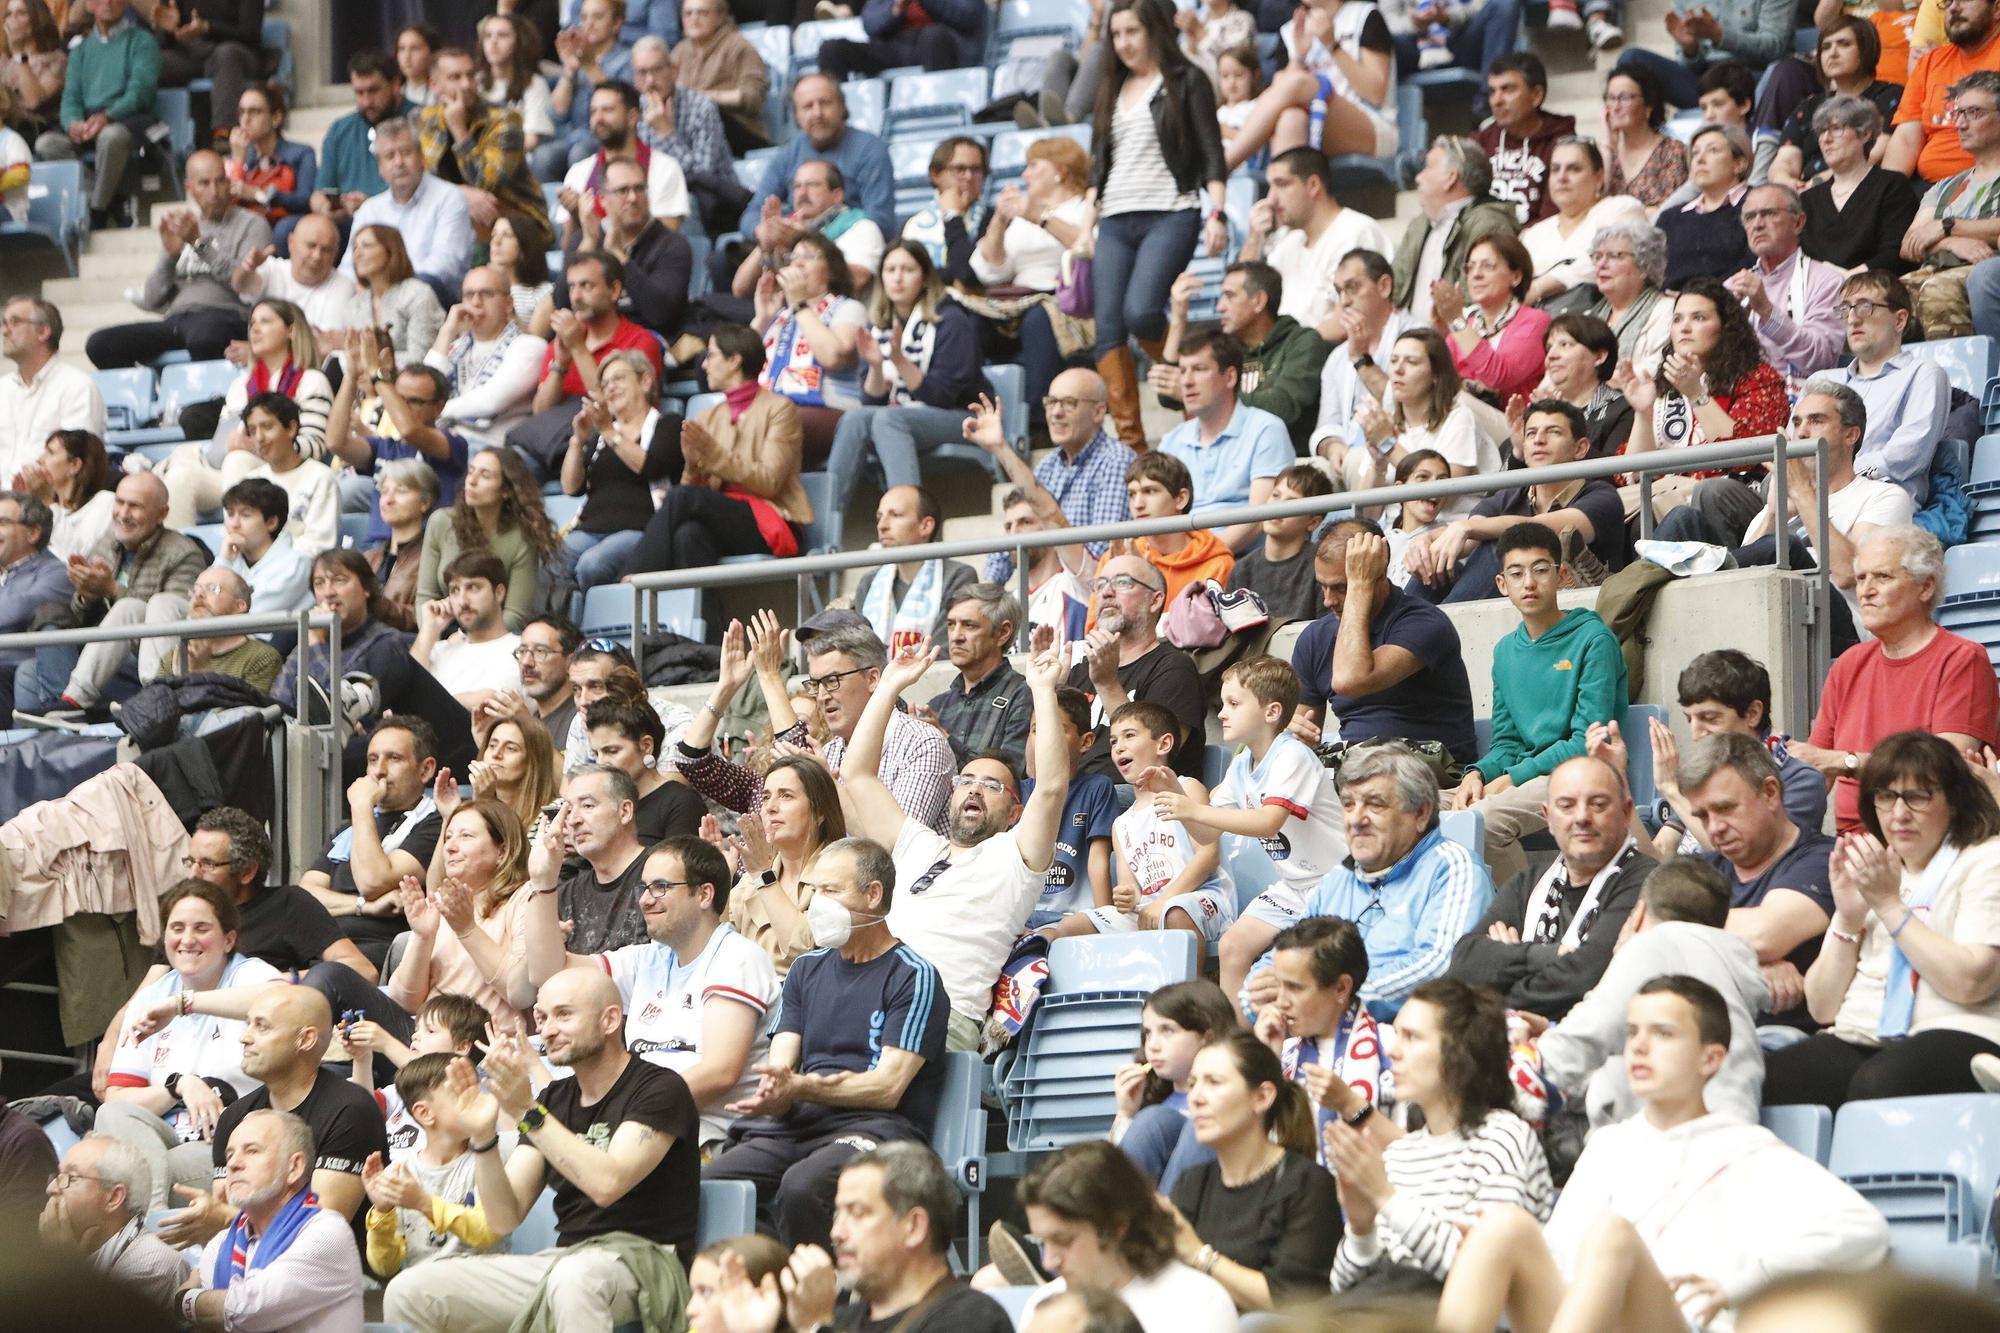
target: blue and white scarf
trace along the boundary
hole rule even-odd
[[[944,561],[933,559],[923,562],[900,603],[894,601],[895,570],[893,566],[882,568],[871,583],[861,612],[877,635],[887,644],[891,655],[931,635],[936,625],[945,579]]]
[[[268,1267],[285,1253],[320,1207],[317,1197],[310,1189],[302,1189],[287,1199],[257,1243],[254,1256],[249,1255],[250,1240],[246,1215],[240,1212],[231,1224],[223,1245],[218,1249],[209,1284],[212,1290],[226,1290],[234,1280],[249,1271]]]
[[[1883,1004],[1877,1035],[1884,1040],[1898,1040],[1908,1036],[1912,1022],[1917,988],[1921,978],[1894,937],[1889,940],[1890,949]],[[1959,849],[1947,843],[1940,846],[1917,879],[1913,888],[1903,900],[1909,918],[1928,918],[1931,906],[1960,854]],[[1888,925],[1878,917],[1878,921],[1886,931]]]
[[[1315,1065],[1331,1069],[1342,1083],[1360,1093],[1379,1110],[1386,1110],[1390,1101],[1389,1064],[1377,1022],[1357,1000],[1340,1021],[1330,1041],[1303,1037],[1288,1038],[1283,1044],[1281,1063],[1287,1078],[1305,1085],[1301,1073],[1306,1066]],[[1339,1118],[1337,1113],[1322,1106],[1315,1106],[1318,1150],[1321,1161],[1325,1165],[1325,1134],[1328,1126]]]

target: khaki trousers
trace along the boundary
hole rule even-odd
[[[1484,816],[1485,856],[1496,890],[1527,869],[1527,859],[1520,845],[1520,838],[1548,827],[1541,811],[1548,794],[1548,778],[1543,776],[1495,795],[1484,797],[1472,807]]]
[[[549,1249],[536,1254],[472,1256],[433,1260],[402,1271],[389,1283],[384,1296],[384,1320],[428,1333],[505,1333],[547,1278],[549,1303],[558,1329],[601,1332],[638,1318],[637,1281],[616,1257],[606,1251]]]

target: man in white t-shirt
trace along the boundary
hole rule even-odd
[[[1064,654],[1054,649],[1035,656],[1024,672],[1033,696],[1035,789],[1024,804],[1020,797],[1021,776],[1008,759],[997,755],[974,756],[961,766],[953,782],[945,837],[905,813],[879,775],[884,736],[899,696],[919,681],[938,653],[920,641],[891,658],[846,747],[839,774],[852,815],[850,831],[890,847],[898,883],[887,923],[894,935],[935,965],[952,1007],[947,1029],[948,1050],[975,1050],[999,973],[1038,899],[1056,851],[1056,840],[1069,786],[1070,761],[1056,691],[1062,677]]]
[[[646,169],[649,212],[667,226],[678,231],[689,213],[689,200],[684,173],[675,158],[647,147],[636,138],[640,117],[640,99],[635,87],[615,81],[594,89],[589,100],[589,126],[600,147],[599,152],[570,166],[559,192],[558,224],[565,248],[573,248],[581,238],[577,218],[581,207],[595,207],[605,188],[603,175],[610,160],[633,157]]]
[[[0,352],[15,363],[15,369],[0,377],[0,487],[11,486],[17,473],[41,458],[49,436],[59,429],[81,429],[102,437],[107,427],[107,409],[101,390],[87,370],[56,360],[63,329],[62,315],[52,303],[29,296],[17,296],[6,303],[0,334]]]
[[[1362,423],[1367,410],[1384,409],[1388,401],[1387,371],[1391,346],[1405,331],[1418,326],[1418,320],[1392,302],[1393,272],[1389,260],[1374,250],[1357,247],[1342,254],[1331,278],[1336,302],[1326,322],[1336,327],[1338,343],[1325,360],[1321,369],[1319,414],[1310,436],[1309,450],[1339,467],[1343,484],[1351,489],[1366,484],[1375,467],[1375,451],[1369,446]]]
[[[418,635],[410,650],[417,663],[425,668],[474,715],[493,693],[522,691],[515,653],[520,636],[507,630],[503,613],[507,589],[505,564],[489,552],[469,552],[459,555],[442,572],[448,596],[423,605]],[[440,642],[445,629],[455,622],[462,633]]]
[[[664,839],[646,856],[638,900],[649,941],[594,955],[563,954],[555,914],[532,913],[527,916],[529,976],[538,989],[557,968],[549,965],[560,955],[570,967],[602,970],[617,984],[625,1014],[624,1039],[630,1053],[680,1073],[701,1114],[700,1145],[705,1149],[722,1141],[736,1117],[726,1106],[752,1097],[760,1080],[754,1070],[768,1050],[767,1018],[781,987],[770,954],[725,922],[732,877],[720,850],[701,838],[682,836]]]
[[[353,278],[336,267],[343,251],[338,226],[328,217],[315,213],[301,218],[290,234],[290,258],[277,258],[270,247],[251,251],[231,275],[231,286],[246,301],[281,298],[300,306],[314,330],[322,334],[346,329],[351,321],[350,311],[357,288]]]
[[[1383,256],[1385,266],[1391,249],[1381,224],[1361,211],[1345,208],[1334,198],[1332,175],[1327,155],[1315,148],[1303,145],[1273,157],[1266,173],[1270,192],[1250,210],[1248,235],[1237,260],[1263,259],[1281,274],[1284,295],[1277,312],[1317,331],[1325,341],[1339,343],[1347,335],[1338,317],[1335,275],[1347,253],[1361,247]]]

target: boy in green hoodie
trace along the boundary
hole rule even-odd
[[[1623,656],[1616,636],[1592,610],[1562,610],[1557,602],[1561,568],[1560,539],[1548,526],[1533,521],[1516,524],[1496,538],[1497,586],[1522,616],[1522,625],[1495,646],[1493,662],[1494,695],[1491,745],[1448,798],[1448,809],[1478,809],[1485,820],[1485,856],[1496,887],[1528,868],[1519,839],[1547,826],[1543,808],[1550,774],[1560,763],[1583,753],[1590,725],[1625,717],[1630,695]]]

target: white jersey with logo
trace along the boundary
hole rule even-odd
[[[1309,746],[1287,731],[1276,736],[1260,763],[1253,764],[1247,747],[1235,755],[1223,781],[1210,798],[1216,808],[1256,809],[1271,805],[1283,809],[1288,816],[1276,834],[1261,841],[1283,883],[1301,893],[1309,892],[1325,875],[1340,865],[1347,854],[1342,813],[1333,775]]]
[[[759,1079],[748,1070],[763,1060],[768,1044],[763,1022],[781,987],[769,954],[725,923],[718,926],[698,957],[682,964],[668,946],[650,941],[595,956],[618,987],[625,1007],[625,1035],[629,1051],[649,1062],[682,1072],[700,1062],[703,1006],[713,1000],[746,1005],[756,1015],[757,1029],[742,1079],[710,1108],[702,1108],[702,1142],[724,1138],[734,1117],[722,1112],[723,1105],[751,1096]]]
[[[1139,909],[1154,905],[1170,884],[1186,869],[1199,847],[1182,822],[1159,817],[1147,793],[1141,792],[1135,804],[1114,820],[1114,847],[1139,889]],[[1219,867],[1203,882],[1174,895],[1206,939],[1216,941],[1234,920],[1234,901],[1229,876]],[[1137,913],[1123,914],[1108,906],[1091,911],[1100,932],[1137,929]]]
[[[178,997],[186,987],[183,974],[171,969],[155,981],[139,990],[127,1005],[125,1026],[120,1034],[108,1078],[109,1087],[138,1088],[163,1086],[170,1076],[178,1074],[227,1080],[241,1097],[261,1086],[241,1068],[243,1021],[198,1014],[180,1015],[145,1040],[133,1040],[131,1023],[158,1002]],[[221,988],[254,986],[282,978],[283,974],[261,959],[233,953],[228,960],[217,985]],[[175,1105],[167,1119],[183,1142],[195,1142],[200,1136],[184,1105]]]
[[[391,1164],[415,1157],[422,1151],[427,1141],[427,1134],[423,1127],[410,1112],[399,1090],[392,1084],[375,1092],[384,1116],[388,1147],[387,1162]]]

